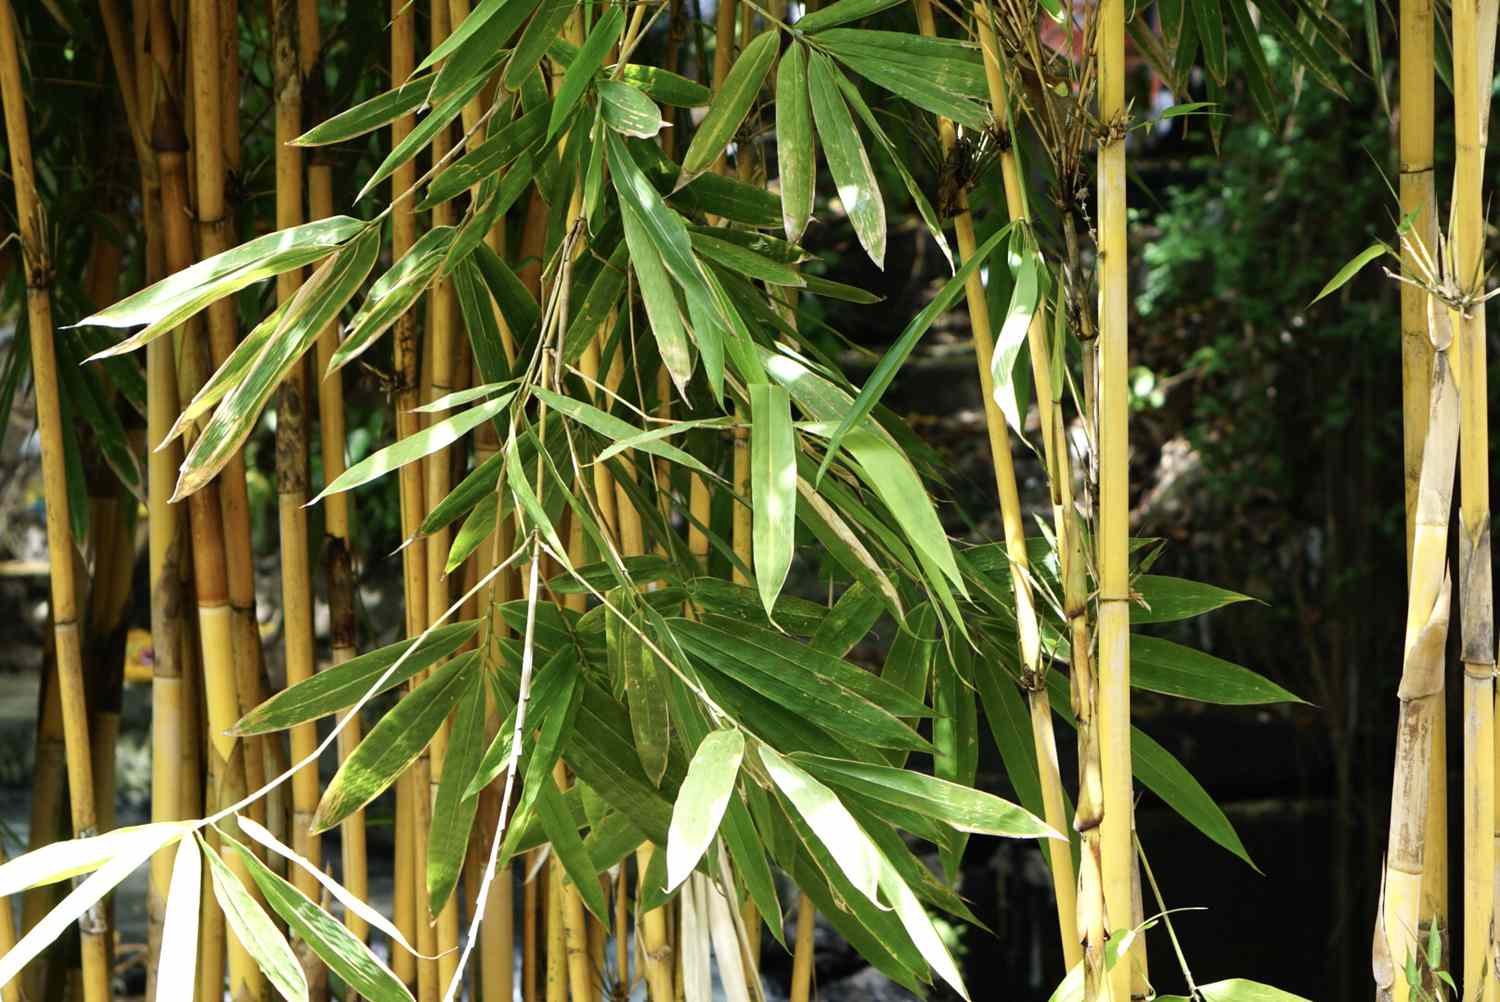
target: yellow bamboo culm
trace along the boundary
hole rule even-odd
[[[192,60],[192,104],[197,140],[193,145],[195,172],[195,209],[200,257],[208,257],[226,251],[232,242],[225,196],[228,150],[238,159],[238,70],[225,59],[225,36],[233,36],[234,7],[219,0],[193,0],[189,13]],[[242,713],[261,701],[259,632],[254,617],[254,576],[249,505],[242,451],[237,451],[217,480],[227,578],[227,600],[231,632],[230,647],[237,710]],[[226,361],[237,343],[237,321],[233,296],[214,302],[205,313],[212,364],[216,368]],[[264,740],[255,738],[240,740],[244,787],[257,789],[265,783]],[[247,812],[258,821],[265,821],[265,802],[256,801]]]
[[[418,883],[424,870],[417,852],[415,777],[410,771],[397,781],[395,819],[395,871],[393,902],[396,926],[411,943],[419,943],[420,919],[417,906]],[[406,464],[398,473],[402,535],[409,541],[402,553],[407,636],[415,637],[424,629],[426,614],[425,541],[415,537],[423,513],[423,484],[421,463]],[[420,430],[419,416],[413,412],[419,401],[420,344],[414,318],[409,312],[394,324],[395,430],[398,440]],[[393,81],[405,81],[416,68],[415,9],[408,0],[391,0],[391,73]],[[409,198],[392,209],[392,260],[403,258],[416,241],[416,221]],[[417,988],[417,960],[393,944],[393,971],[410,988]],[[392,173],[391,185],[392,199],[398,198],[415,183],[415,166],[409,162]],[[409,135],[415,124],[415,115],[404,115],[391,122],[391,140],[393,147]]]
[[[246,794],[242,757],[229,730],[239,717],[239,699],[234,662],[224,531],[217,480],[201,488],[187,499],[191,536],[190,552],[196,596],[198,653],[202,669],[206,713],[209,804],[216,810],[240,799]],[[162,194],[164,248],[168,270],[179,271],[195,263],[184,139],[174,102],[169,96],[158,103],[153,135]],[[200,390],[208,374],[207,347],[200,322],[194,318],[178,331],[177,399],[190,400]],[[232,998],[265,999],[271,987],[250,953],[232,936],[226,942]],[[205,62],[217,63],[217,53],[199,51],[193,63],[196,106],[212,117],[211,140],[216,143],[220,137],[216,113],[220,106],[217,77],[209,81],[211,99],[205,101],[201,68]],[[158,53],[169,52],[172,36],[163,4],[152,18],[153,50]],[[225,860],[247,886],[252,886],[244,860],[236,853],[228,853]],[[209,31],[217,33],[217,3],[194,7],[191,15],[212,17]],[[202,23],[193,23],[192,38],[217,44],[216,34],[205,32]],[[216,985],[221,975],[206,962],[203,966],[207,984]],[[183,445],[189,449],[196,433],[190,432]]]
[[[0,87],[24,262],[37,425],[42,448],[52,612],[59,688],[66,741],[72,821],[75,837],[96,835],[95,803],[87,704],[83,681],[77,588],[63,448],[61,408],[50,294],[52,275],[45,215],[37,193],[23,86],[17,24],[10,0],[0,2]],[[90,907],[79,919],[84,1002],[107,1002],[111,998],[109,953],[102,902]]]
[[[1434,188],[1434,26],[1431,0],[1402,0],[1400,7],[1399,136],[1400,160],[1399,194],[1402,216],[1412,218],[1411,239],[1432,259],[1437,254],[1438,216]],[[1427,328],[1427,294],[1418,286],[1401,283],[1401,306],[1403,413],[1407,563],[1411,573],[1418,492],[1428,420],[1432,351]],[[1436,923],[1446,938],[1448,913],[1446,721],[1442,713],[1432,729],[1423,876],[1422,924]],[[1409,277],[1418,274],[1414,249],[1403,244],[1403,269]]]
[[[1447,569],[1447,541],[1459,431],[1459,397],[1447,356],[1452,337],[1446,307],[1431,301],[1435,351],[1431,356],[1430,410],[1415,516],[1402,676],[1399,690],[1400,710],[1382,909],[1372,959],[1378,987],[1397,1002],[1406,1002],[1411,993],[1405,974],[1408,962],[1423,953],[1422,922],[1430,918],[1424,894],[1431,776],[1429,758],[1435,746],[1431,732],[1443,724],[1442,678],[1449,619],[1450,585]]]
[[[1130,754],[1129,521],[1129,419],[1127,373],[1128,321],[1125,149],[1126,121],[1124,52],[1125,0],[1100,0],[1096,42],[1099,120],[1104,131],[1098,154],[1099,407],[1098,646],[1099,733],[1103,803],[1102,832],[1102,874],[1110,936],[1122,934],[1130,925],[1136,864],[1132,835],[1132,772]],[[1136,953],[1143,952],[1139,942],[1109,973],[1116,1002],[1130,998]]]
[[[1461,389],[1459,570],[1461,621],[1461,656],[1464,667],[1464,938],[1462,967],[1465,998],[1494,1002],[1490,939],[1494,909],[1495,848],[1494,831],[1495,791],[1494,629],[1490,550],[1485,322],[1483,307],[1476,304],[1460,312],[1458,335],[1459,358],[1457,380]],[[1483,181],[1484,137],[1481,89],[1488,90],[1488,74],[1481,75],[1486,47],[1492,54],[1494,39],[1482,40],[1479,0],[1456,0],[1452,6],[1456,155],[1454,194],[1454,244],[1459,292],[1476,297],[1483,294]]]
[[[316,665],[315,658],[307,513],[308,427],[306,360],[298,360],[282,382],[277,399],[276,487],[279,517],[286,683],[290,687],[313,677]],[[301,131],[302,79],[305,67],[298,52],[304,17],[298,0],[276,0],[273,7],[272,39],[276,150],[276,215],[278,228],[299,225],[305,217],[303,160],[299,148],[290,143]],[[292,846],[315,867],[321,867],[321,838],[311,830],[320,794],[317,768],[308,766],[292,776]],[[291,759],[299,762],[314,752],[317,741],[316,726],[308,723],[291,729]],[[286,304],[300,287],[301,273],[293,271],[277,277],[277,302]],[[312,875],[297,867],[292,880],[302,892],[317,901],[321,890]],[[326,968],[313,964],[320,976],[311,987],[315,998],[327,997]]]

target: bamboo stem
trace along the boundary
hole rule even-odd
[[[1485,1000],[1494,977],[1490,959],[1491,924],[1494,912],[1495,847],[1494,832],[1495,792],[1494,627],[1490,556],[1485,321],[1482,305],[1460,311],[1458,340],[1460,351],[1457,380],[1461,388],[1459,565],[1461,621],[1461,655],[1464,666],[1464,844],[1465,848],[1463,984],[1468,997]],[[1453,62],[1457,157],[1454,191],[1456,278],[1461,292],[1475,297],[1483,293],[1483,231],[1482,174],[1484,154],[1483,91],[1488,89],[1488,75],[1481,75],[1485,49],[1494,45],[1482,39],[1478,0],[1459,0],[1452,5],[1453,37],[1467,44],[1455,44]]]
[[[53,619],[60,696],[64,724],[73,830],[78,838],[96,834],[93,776],[79,632],[77,595],[63,447],[58,374],[49,288],[52,277],[45,218],[36,187],[15,17],[10,0],[4,0],[0,15],[0,85],[26,274],[27,302],[38,431],[41,442]],[[105,1002],[112,996],[102,903],[89,908],[79,919],[85,1002]]]
[[[1400,7],[1400,104],[1399,127],[1400,163],[1400,203],[1403,217],[1412,216],[1412,236],[1428,254],[1437,254],[1438,223],[1433,170],[1434,124],[1434,26],[1431,0],[1402,0]],[[1427,295],[1418,286],[1401,283],[1402,366],[1407,566],[1410,575],[1424,446],[1427,434],[1433,351],[1427,328]],[[1423,873],[1423,923],[1435,923],[1446,934],[1448,918],[1446,719],[1441,709],[1432,730]],[[1402,247],[1403,270],[1409,277],[1418,274],[1413,249]]]
[[[229,730],[240,715],[233,660],[224,535],[217,482],[206,485],[188,498],[193,574],[197,602],[199,647],[207,709],[210,804],[216,809],[243,798],[245,790],[242,757]],[[169,269],[177,272],[194,264],[184,137],[170,97],[159,103],[153,134],[161,185],[166,262]],[[181,401],[193,398],[206,380],[206,348],[200,324],[192,320],[179,331],[178,397]],[[231,995],[236,998],[264,998],[270,987],[252,956],[232,937],[228,944]],[[194,85],[200,89],[196,104],[201,114],[213,115],[213,128],[206,133],[217,139],[218,81],[210,80],[212,100],[203,100],[203,66],[217,63],[217,54],[200,52],[194,62]],[[216,42],[217,4],[193,7],[193,40]],[[172,43],[167,7],[161,3],[153,17],[153,47],[161,51]],[[237,853],[229,853],[224,859],[247,886],[251,886],[247,866]],[[205,14],[213,19],[206,34],[200,21]]]
[[[1135,857],[1132,841],[1132,775],[1130,753],[1129,523],[1128,358],[1128,321],[1125,144],[1124,0],[1100,0],[1097,40],[1099,118],[1106,133],[1101,139],[1098,156],[1099,274],[1099,614],[1099,736],[1102,771],[1102,872],[1110,936],[1127,930],[1132,910]],[[1115,999],[1130,998],[1134,958],[1143,950],[1132,946],[1130,962],[1118,962],[1109,975]]]
[[[313,677],[315,664],[307,511],[308,439],[306,360],[300,360],[290,368],[277,394],[276,473],[280,542],[286,681],[290,687]],[[305,65],[298,54],[304,19],[299,0],[275,0],[272,21],[273,77],[275,101],[276,169],[276,218],[279,229],[296,225],[304,220],[304,176],[301,150],[290,143],[302,130],[302,81]],[[311,829],[320,794],[317,768],[307,767],[292,775],[292,846],[315,867],[321,867],[321,837]],[[291,758],[298,762],[314,752],[317,742],[316,725],[306,724],[290,729]],[[277,299],[284,304],[295,294],[303,278],[298,270],[277,277]],[[321,893],[313,876],[300,868],[293,872],[293,883],[315,901]],[[319,978],[311,990],[316,997],[326,996],[326,980]]]
[[[1428,759],[1434,746],[1431,732],[1443,723],[1442,680],[1449,611],[1449,586],[1446,551],[1459,430],[1459,398],[1446,352],[1451,338],[1445,309],[1434,302],[1434,331],[1443,330],[1431,359],[1430,415],[1415,518],[1403,670],[1399,692],[1400,714],[1381,920],[1384,936],[1377,937],[1374,964],[1380,986],[1398,1002],[1405,1002],[1411,992],[1404,973],[1407,964],[1422,951],[1419,927],[1426,914],[1424,897],[1430,766]]]

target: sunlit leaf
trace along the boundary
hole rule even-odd
[[[734,790],[744,749],[744,736],[736,729],[712,731],[697,747],[676,800],[667,845],[667,890],[675,889],[693,870],[712,842]]]

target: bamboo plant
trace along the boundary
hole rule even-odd
[[[167,498],[186,499],[198,540],[197,608],[170,610],[161,591],[158,783],[192,787],[197,741],[215,755],[207,807],[162,805],[152,824],[108,845],[72,844],[99,894],[154,854],[157,983],[198,968],[205,994],[218,991],[213,956],[246,956],[285,997],[315,997],[333,978],[371,999],[510,998],[509,881],[523,880],[524,991],[561,1002],[600,998],[607,938],[615,938],[615,978],[640,978],[654,1002],[705,997],[710,962],[735,1001],[762,998],[758,958],[763,934],[786,943],[778,870],[796,886],[795,994],[808,994],[815,913],[899,985],[964,984],[932,913],[971,917],[951,875],[973,834],[1047,840],[1066,964],[1080,963],[1053,714],[1099,738],[1104,828],[1091,948],[1133,929],[1128,624],[1134,588],[1126,524],[1123,6],[1101,6],[1098,61],[1079,68],[1102,122],[1099,390],[1078,410],[1099,425],[1098,653],[1091,662],[1088,531],[1074,513],[1061,388],[1072,380],[1062,340],[1087,284],[1064,285],[1051,311],[1033,302],[1017,326],[1050,393],[1038,401],[1063,578],[1053,582],[1025,536],[996,359],[1018,310],[992,330],[982,269],[1009,237],[1047,280],[1016,154],[1001,162],[1011,226],[985,229],[957,197],[952,274],[861,388],[822,352],[812,301],[870,305],[872,295],[805,270],[810,219],[846,228],[876,266],[885,264],[889,213],[910,201],[935,244],[950,253],[942,219],[882,122],[889,107],[936,121],[945,162],[978,133],[1019,132],[1021,35],[994,34],[989,3],[939,23],[929,5],[842,0],[789,15],[789,5],[720,4],[691,60],[669,46],[694,20],[685,4],[393,3],[389,88],[320,123],[302,120],[310,75],[322,72],[316,5],[279,0],[270,11],[277,229],[230,248],[218,139],[237,152],[236,70],[211,56],[212,12],[224,33],[240,16],[233,4],[191,4],[193,160],[198,235],[173,215],[186,162],[141,161],[163,265],[176,272],[88,318],[95,327],[134,329],[102,353],[117,361],[144,347],[151,379],[152,573],[173,580],[184,536]],[[950,541],[927,486],[930,461],[878,401],[916,342],[967,293],[1006,537],[1000,545]],[[253,620],[239,457],[273,395],[288,688],[264,699]],[[400,499],[405,637],[360,655],[349,627],[349,492],[391,473]],[[329,667],[316,669],[307,532],[310,387],[316,387],[335,624]],[[343,370],[390,352],[395,437],[371,456],[344,464]],[[362,901],[356,819],[376,798],[395,791],[395,896],[389,918]],[[1177,696],[1248,703],[1291,697],[1248,671],[1231,678],[1183,647]],[[335,144],[376,144],[390,130],[349,216],[336,214]],[[981,707],[1024,807],[975,789]],[[1142,779],[1191,822],[1243,855],[1230,825],[1183,798],[1179,765],[1172,785]],[[237,343],[230,296],[275,276],[277,305]],[[848,660],[882,617],[902,638],[877,674]],[[0,984],[38,955],[58,923],[39,925],[0,959]],[[797,596],[793,569],[817,565],[836,583],[833,602]],[[346,834],[342,882],[324,873],[317,835],[340,825]],[[1065,690],[1096,663],[1099,695],[1071,715]],[[38,857],[0,865],[0,887],[24,887]],[[138,86],[133,119],[155,120],[161,90]],[[226,932],[198,932],[199,901],[219,903]],[[936,846],[948,873],[930,873],[904,836]],[[883,191],[870,154],[895,162],[902,191]],[[1135,962],[1115,964],[1113,998],[1129,998]],[[338,743],[338,772],[322,787],[316,762]],[[6,79],[7,119],[20,98],[19,66]],[[389,968],[369,948],[370,931],[391,943]],[[202,545],[215,510],[224,513],[216,546]],[[198,681],[211,712],[192,718]],[[290,819],[270,805],[290,789]]]

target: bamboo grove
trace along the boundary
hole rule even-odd
[[[1130,538],[1127,139],[1145,121],[1131,98],[1125,39],[1181,94],[1195,65],[1221,100],[1230,43],[1258,55],[1267,32],[1336,90],[1324,47],[1343,52],[1343,27],[1309,0],[1211,4],[1094,5],[878,0],[719,2],[707,13],[681,0],[394,0],[379,12],[387,52],[361,52],[359,80],[332,80],[321,55],[342,28],[314,0],[98,0],[102,83],[127,122],[131,225],[99,229],[82,280],[58,276],[48,200],[33,165],[25,28],[54,14],[0,5],[0,70],[25,304],[6,399],[28,365],[42,444],[55,638],[41,716],[30,851],[1,866],[0,952],[3,998],[41,998],[63,978],[85,1002],[110,1000],[116,946],[110,896],[131,872],[149,867],[148,993],[155,999],[592,1000],[764,999],[760,957],[772,939],[792,954],[791,1000],[812,998],[815,915],[899,986],[969,995],[944,928],[975,920],[956,877],[973,835],[1033,840],[1050,876],[1064,979],[1054,999],[1152,998],[1144,938],[1176,935],[1134,828],[1136,798],[1154,796],[1223,849],[1251,862],[1229,820],[1180,762],[1131,723],[1131,689],[1236,706],[1297,698],[1252,672],[1132,627],[1198,617],[1244,596],[1151,572],[1161,541]],[[1489,40],[1453,54],[1460,157],[1450,237],[1439,245],[1432,202],[1432,6],[1403,0],[1401,160],[1408,286],[1402,301],[1412,582],[1391,842],[1375,965],[1382,989],[1404,999],[1445,971],[1425,932],[1446,929],[1446,863],[1423,862],[1443,818],[1442,657],[1451,594],[1461,601],[1465,713],[1464,981],[1489,983],[1496,820],[1484,378],[1480,172],[1496,5],[1453,5],[1453,36]],[[962,306],[971,334],[1003,539],[958,542],[939,520],[943,469],[881,398],[938,317]],[[820,301],[871,311],[880,297],[825,277],[811,237],[835,224],[880,269],[895,213],[910,208],[945,258],[945,280],[859,386],[842,372]],[[119,631],[136,538],[148,540],[153,669],[151,823],[117,829],[113,809]],[[359,572],[357,490],[384,483],[399,504],[403,622],[385,633],[360,617]],[[269,674],[258,621],[247,445],[271,443],[284,681]],[[345,382],[366,369],[386,372],[389,439],[354,462]],[[273,212],[239,212],[247,130],[272,131]],[[1189,992],[1209,1001],[1294,998],[1248,980],[1196,984],[1178,951]],[[1042,459],[1045,514],[1030,527],[1014,459],[1026,448]],[[1016,803],[976,788],[980,743],[998,748]],[[1454,468],[1463,469],[1458,578],[1444,569]],[[371,856],[389,843],[390,910],[371,904]],[[878,622],[895,627],[882,665],[850,660]],[[242,65],[241,28],[267,39],[265,66]],[[928,137],[932,165],[915,158],[898,120]],[[1043,18],[1069,35],[1061,50],[1039,42]],[[825,591],[791,588],[813,570]]]

